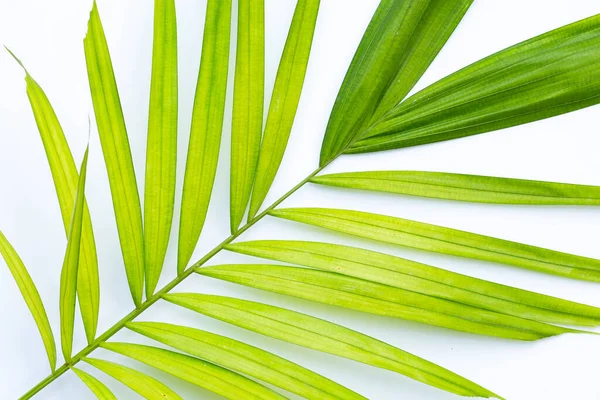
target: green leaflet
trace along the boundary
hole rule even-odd
[[[274,399],[281,400],[286,398],[268,388],[245,377],[223,368],[190,356],[154,347],[125,343],[105,343],[101,347],[129,357],[175,376],[188,382],[211,391],[229,399],[235,400],[242,399],[247,400]]]
[[[402,374],[432,386],[457,394],[467,396],[494,397],[498,396],[476,384],[448,370],[378,340],[330,322],[289,310],[254,302],[219,296],[194,294],[171,294],[162,296],[168,301],[206,315],[265,335],[305,347],[329,353]]]
[[[144,205],[144,237],[146,288],[146,297],[151,297],[157,285],[163,265],[170,235],[173,216],[176,175],[178,105],[177,34],[175,0],[155,0],[154,23],[154,38],[152,64],[152,76],[150,94]]]
[[[274,86],[268,114],[256,172],[256,179],[250,204],[248,220],[250,220],[256,215],[266,196],[273,182],[284,155],[301,95],[315,29],[320,0],[298,0],[291,25],[280,62]]]
[[[91,375],[83,371],[73,367],[71,369],[94,394],[98,400],[117,400],[113,393],[100,381]]]
[[[306,266],[349,276],[443,299],[505,314],[537,321],[567,325],[596,326],[600,324],[600,309],[598,308],[483,280],[448,271],[402,258],[359,248],[326,243],[299,241],[267,241],[239,242],[228,245],[225,249],[243,254]]]
[[[377,121],[406,96],[431,63],[448,39],[472,3],[472,0],[409,0],[405,1],[383,0],[374,15],[360,43],[338,94],[326,131],[321,151],[320,165],[324,166],[345,150],[350,145],[373,123]]]
[[[85,151],[83,160],[81,164],[78,186],[75,201],[75,206],[73,210],[69,236],[60,278],[60,299],[59,304],[61,328],[61,343],[62,351],[65,361],[69,361],[71,357],[73,337],[77,287],[82,231],[82,226],[84,206],[86,177],[89,147]],[[87,292],[82,295],[88,297]]]
[[[254,180],[261,140],[263,123],[265,43],[264,20],[264,0],[239,0],[237,49],[231,139],[230,226],[232,234],[236,232],[244,216],[250,197]]]
[[[98,359],[90,358],[83,358],[84,361],[119,381],[146,399],[151,400],[181,400],[183,399],[161,382],[149,376],[131,368],[115,363]]]
[[[534,340],[575,331],[568,329],[469,306],[438,298],[334,273],[294,267],[285,267],[274,265],[224,265],[196,269],[197,273],[243,285],[323,303],[384,316],[404,319],[471,333],[520,340]]]
[[[110,185],[117,227],[129,286],[135,305],[141,304],[144,281],[144,259],[142,217],[136,180],[126,128],[108,47],[95,0],[89,18],[87,35],[84,40],[84,47],[91,94],[101,143]]]
[[[389,216],[349,210],[314,208],[277,209],[269,213],[274,216],[374,240],[440,253],[507,264],[571,278],[600,282],[600,260],[584,257],[468,232]]]
[[[58,119],[47,97],[42,89],[31,76],[20,61],[11,51],[6,49],[24,69],[26,74],[27,93],[47,157],[52,175],[61,211],[65,231],[68,237],[77,189],[78,173],[69,147]],[[78,295],[79,303],[88,343],[94,340],[97,327],[99,308],[99,287],[98,264],[94,236],[87,201],[84,205],[81,248],[81,259],[78,277]]]
[[[0,254],[4,259],[34,319],[46,350],[51,369],[54,373],[56,366],[56,350],[53,333],[43,304],[38,291],[32,279],[18,254],[0,230]]]
[[[370,171],[341,173],[318,176],[311,179],[312,183],[346,188],[367,190],[462,201],[504,204],[548,205],[600,205],[600,186],[591,186],[518,179],[450,173],[415,171]]]
[[[217,166],[223,121],[227,82],[230,38],[231,14],[231,0],[209,0],[207,6],[200,67],[194,103],[183,190],[180,218],[178,253],[178,272],[182,273],[191,258],[204,224],[208,208]]]
[[[356,142],[348,152],[355,153],[369,152],[418,145],[452,139],[496,130],[558,115],[600,103],[600,70],[598,66],[598,48],[600,44],[600,14],[541,35],[506,49],[477,62],[439,81],[424,89],[390,111],[382,121],[368,130],[362,139]]]
[[[264,381],[309,399],[366,399],[338,384],[295,363],[263,350],[223,336],[204,331],[183,326],[152,322],[128,323],[128,329],[151,338],[174,348],[205,360]]]

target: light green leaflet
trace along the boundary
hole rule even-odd
[[[425,71],[446,42],[472,3],[472,0],[403,0],[382,0],[369,25],[354,56],[336,100],[326,131],[321,152],[320,166],[327,164],[344,151],[362,133],[374,122],[378,120],[405,97]]]
[[[230,227],[232,234],[236,232],[244,216],[250,197],[254,180],[262,134],[264,97],[264,62],[265,57],[264,0],[239,0],[238,19],[238,30],[236,64],[231,138]]]
[[[308,399],[365,399],[365,398],[324,377],[276,355],[263,350],[223,336],[204,331],[183,326],[152,322],[128,323],[128,329],[151,338],[174,348],[202,359],[261,380],[287,390]]]
[[[384,192],[462,201],[504,204],[550,205],[600,205],[600,186],[591,186],[518,179],[450,173],[415,171],[370,171],[341,173],[318,176],[311,179],[312,183],[338,187]]]
[[[36,287],[20,257],[0,230],[0,254],[4,259],[34,319],[46,350],[51,369],[54,373],[56,366],[56,348],[52,331],[44,306]]]
[[[239,284],[273,292],[379,315],[404,319],[471,333],[520,340],[535,340],[574,331],[568,329],[469,306],[438,298],[334,273],[294,267],[285,267],[274,265],[224,265],[196,269],[197,273]]]
[[[7,49],[10,53],[24,69],[26,74],[27,93],[46,153],[60,206],[65,231],[68,237],[77,189],[78,173],[69,147],[58,119],[47,97],[42,89],[31,76],[20,61]],[[98,264],[92,225],[88,208],[85,202],[83,218],[80,266],[78,276],[78,295],[79,303],[88,343],[94,340],[96,332],[99,309],[99,287]]]
[[[269,213],[274,216],[374,240],[435,252],[507,264],[571,278],[600,282],[600,260],[570,254],[482,235],[400,218],[350,210],[316,208],[277,209]]]
[[[208,208],[217,166],[223,121],[227,82],[230,39],[231,13],[231,0],[209,0],[207,6],[200,67],[194,103],[182,198],[179,232],[178,257],[178,272],[182,273],[191,258],[204,224]]]
[[[131,153],[122,110],[109,51],[95,0],[88,24],[88,31],[84,41],[84,46],[91,94],[101,143],[108,175],[119,236],[128,282],[134,303],[138,306],[142,300],[144,280],[144,259],[142,217],[139,197]]]
[[[80,254],[85,193],[85,185],[86,181],[88,156],[89,148],[86,148],[83,160],[81,164],[78,186],[75,201],[75,206],[72,215],[71,226],[60,278],[60,298],[59,302],[61,329],[61,345],[63,354],[65,361],[69,361],[71,357],[73,337],[76,300]],[[89,296],[85,292],[83,296]]]
[[[113,393],[100,381],[91,375],[83,371],[76,368],[72,367],[73,372],[77,375],[94,394],[99,400],[117,400]]]
[[[173,216],[176,178],[178,99],[177,42],[177,30],[175,4],[174,0],[155,0],[154,21],[154,41],[153,48],[147,147],[144,205],[144,237],[146,288],[146,296],[151,297],[160,277],[169,240]]]
[[[274,86],[268,114],[256,172],[256,177],[249,209],[249,221],[256,215],[266,196],[272,184],[281,163],[289,138],[299,102],[308,64],[311,47],[315,29],[320,0],[298,0],[279,66]]]
[[[286,398],[268,388],[241,375],[199,359],[178,353],[154,347],[125,343],[105,343],[101,347],[129,357],[177,377],[188,382],[218,394],[226,398],[234,400],[242,399],[246,400],[282,400]]]
[[[329,353],[402,374],[432,386],[463,396],[499,397],[486,389],[446,369],[380,341],[336,324],[300,313],[259,303],[220,296],[193,294],[171,294],[162,296],[168,301],[220,320],[278,339],[309,348]]]
[[[228,245],[227,249],[238,253],[316,268],[418,293],[497,312],[537,321],[567,325],[596,326],[600,324],[600,309],[590,306],[503,285],[463,275],[398,257],[359,248],[318,242],[294,241],[273,241],[266,240],[239,243]]]
[[[600,72],[598,54],[600,43],[600,14],[586,19],[560,28],[518,44],[475,63],[439,81],[424,89],[390,111],[383,120],[367,131],[363,138],[355,143],[349,152],[354,153],[369,152],[442,141],[487,132],[554,116],[600,103]]]
[[[90,358],[83,358],[84,361],[114,378],[122,383],[146,399],[151,400],[182,400],[182,398],[161,382],[149,376],[131,368],[115,363],[98,359]]]

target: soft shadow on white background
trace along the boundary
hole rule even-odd
[[[449,368],[510,399],[598,399],[597,368],[600,357],[600,338],[589,335],[567,335],[534,343],[522,343],[470,335],[414,323],[343,310],[240,287],[207,278],[191,277],[175,290],[230,295],[281,305],[329,319],[383,340]],[[469,173],[600,185],[599,132],[600,106],[543,121],[465,139],[376,154],[343,157],[330,166],[326,172],[385,169],[411,169]],[[45,302],[54,332],[58,333],[58,298],[59,276],[66,243],[57,200],[41,142],[24,89],[23,73],[6,52],[0,52],[0,227],[22,256]],[[416,219],[592,257],[600,258],[600,209],[579,207],[536,207],[481,205],[356,192],[307,186],[285,202],[283,206],[318,206],[357,209]],[[20,57],[51,100],[79,165],[87,139],[87,118],[92,112],[82,46],[91,0],[0,0],[0,40]],[[306,82],[284,163],[265,204],[271,203],[311,172],[317,164],[320,145],[330,110],[348,65],[378,0],[322,0]],[[532,36],[600,12],[597,0],[506,1],[478,0],[415,90],[419,89],[480,58]],[[147,0],[98,0],[117,78],[134,158],[139,188],[143,188],[152,37],[152,2]],[[322,373],[372,399],[419,399],[446,400],[458,398],[392,373],[262,337],[161,302],[138,318],[184,324],[228,335],[264,347]],[[381,250],[470,275],[600,306],[600,285],[568,280],[496,264],[447,257],[359,240],[267,217],[243,236],[242,240],[289,238],[338,242]],[[0,267],[0,398],[17,398],[49,373],[44,350],[34,323],[4,263]],[[125,278],[99,140],[93,126],[87,192],[99,254],[101,282],[101,306],[98,332],[103,332],[133,308]],[[179,203],[204,20],[205,0],[178,0],[180,97],[178,196]],[[196,260],[229,235],[229,146],[232,82],[230,78],[219,169],[208,218],[194,257]],[[267,89],[270,93],[295,2],[291,0],[266,0],[267,60]],[[37,395],[41,399],[93,399],[93,394],[70,372]],[[135,363],[176,388],[184,398],[218,399],[214,395]],[[175,228],[160,288],[175,274]],[[250,258],[223,252],[208,263],[257,262]],[[137,395],[99,373],[121,399],[135,399]],[[81,324],[76,326],[75,350],[86,345]],[[142,340],[130,332],[122,331],[113,340]],[[133,365],[131,361],[100,351],[93,354]]]

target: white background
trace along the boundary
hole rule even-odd
[[[443,365],[511,399],[600,399],[597,379],[600,360],[600,338],[589,335],[567,335],[533,343],[515,342],[460,333],[420,324],[351,312],[193,276],[175,290],[227,294],[283,305],[344,324]],[[342,157],[326,171],[410,169],[472,173],[600,185],[599,129],[600,106],[544,121],[460,140],[377,154]],[[59,274],[66,242],[56,196],[43,149],[24,89],[23,73],[3,50],[0,54],[0,227],[22,256],[45,302],[54,332],[58,334],[58,298]],[[307,186],[285,202],[284,206],[324,206],[357,209],[411,218],[589,256],[600,258],[600,209],[578,207],[531,207],[480,205],[366,193]],[[20,57],[51,99],[79,165],[87,138],[87,117],[92,111],[86,77],[82,43],[91,0],[0,0],[0,42],[9,46]],[[268,205],[316,168],[322,136],[335,96],[358,42],[378,2],[374,0],[323,0],[305,85],[286,156],[267,201]],[[416,90],[482,57],[537,34],[600,12],[597,0],[505,1],[477,0]],[[130,137],[139,186],[143,187],[152,33],[151,0],[98,0],[113,60]],[[139,318],[184,324],[226,334],[256,344],[297,361],[373,399],[454,399],[451,395],[389,372],[261,337],[160,302]],[[267,218],[243,236],[244,240],[295,238],[337,242],[377,249],[467,274],[599,306],[600,288],[597,284],[568,280],[496,264],[448,257],[362,241],[284,221]],[[15,399],[49,373],[44,351],[34,323],[6,267],[0,262],[0,399]],[[105,331],[132,308],[121,259],[107,181],[97,135],[93,127],[87,191],[98,246],[102,292],[99,332]],[[201,43],[205,0],[178,0],[180,101],[178,188],[180,192]],[[220,163],[207,222],[194,258],[198,259],[228,235],[228,185],[231,79]],[[267,92],[271,89],[295,2],[291,0],[266,0]],[[36,396],[41,399],[92,399],[91,393],[69,372]],[[215,399],[219,397],[152,371],[186,398]],[[160,286],[172,279],[175,269],[175,233]],[[120,399],[135,399],[137,395],[100,373],[94,373],[110,385]],[[250,258],[222,253],[208,263],[253,262]],[[82,325],[76,325],[75,350],[85,346]],[[131,332],[121,332],[114,340],[139,340]],[[94,356],[130,362],[99,350]]]

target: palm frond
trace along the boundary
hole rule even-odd
[[[76,368],[72,368],[73,371],[80,379],[94,394],[99,400],[117,400],[116,396],[100,381],[91,375],[83,371]]]
[[[192,121],[184,181],[180,220],[177,271],[181,274],[190,260],[204,225],[214,182],[218,159],[225,103],[228,70],[231,20],[231,0],[209,0],[207,6],[201,60],[194,102]]]
[[[142,302],[144,281],[144,261],[142,216],[139,196],[129,143],[122,109],[109,51],[97,6],[94,0],[88,24],[88,29],[84,44],[88,76],[97,125],[109,180],[120,243],[131,294],[136,307]]]

